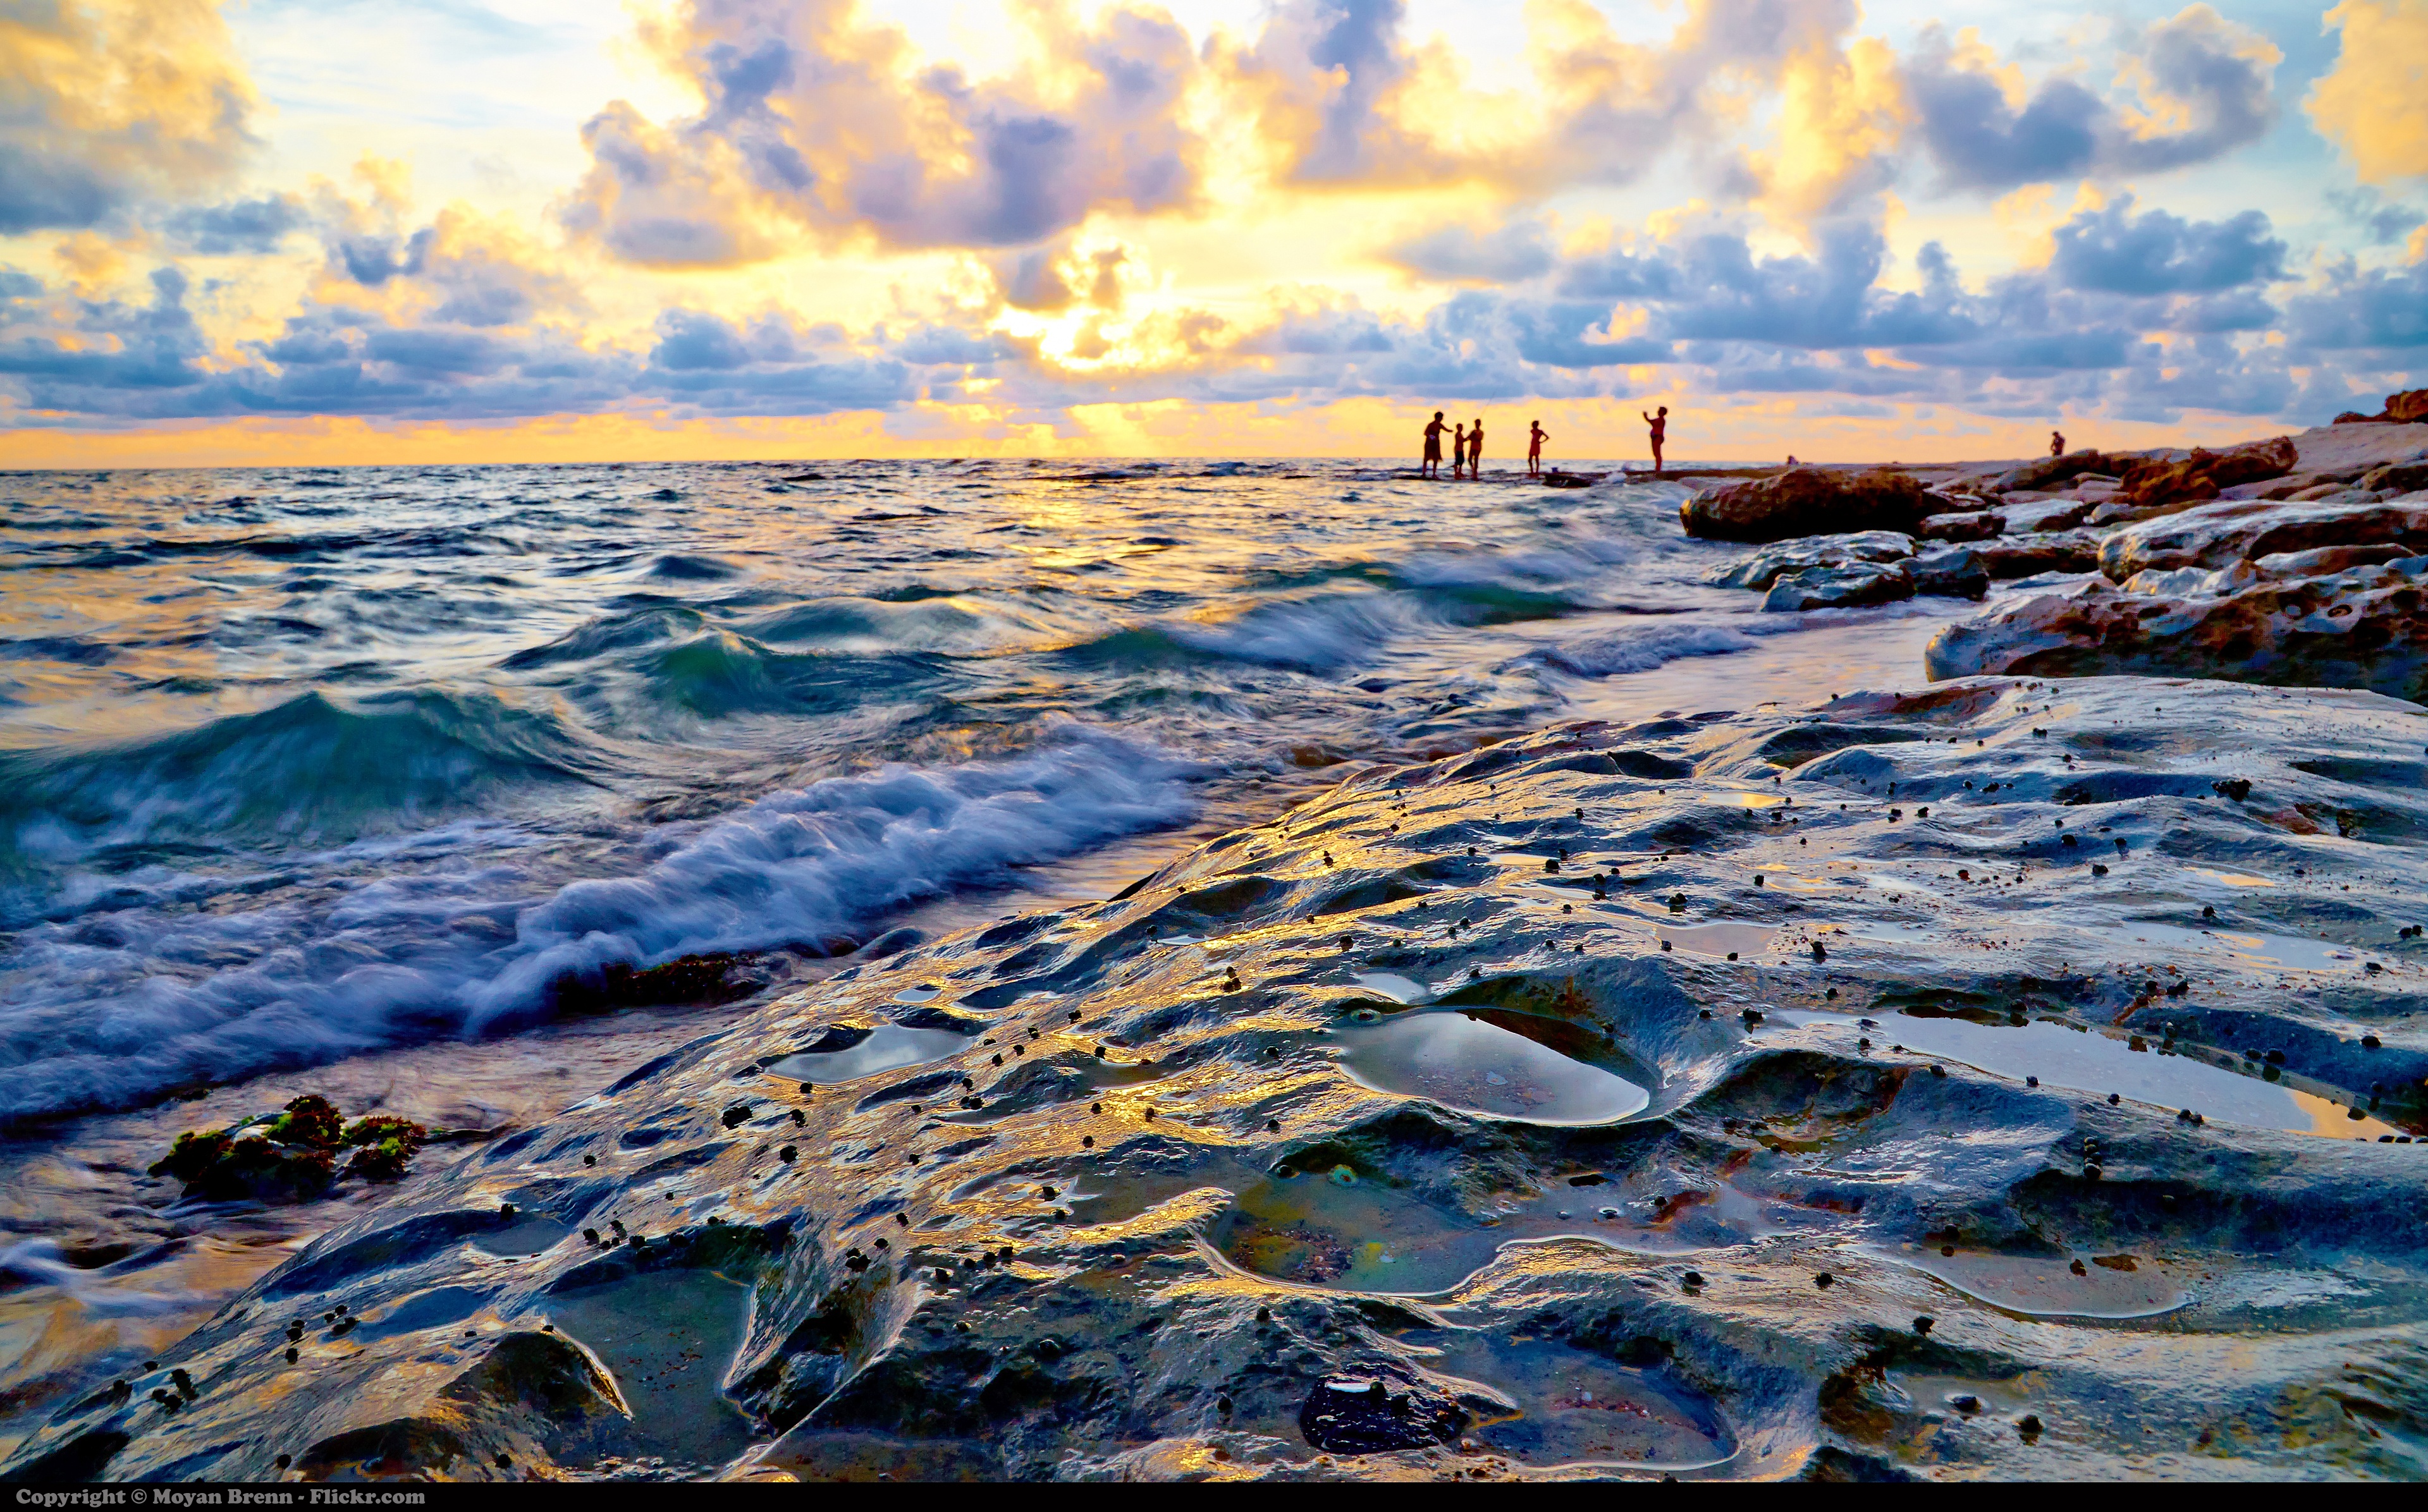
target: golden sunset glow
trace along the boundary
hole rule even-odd
[[[2428,268],[2416,195],[2428,170],[2422,0],[2348,0],[2307,21],[2208,5],[2037,19],[1826,0],[1688,0],[1681,5],[1282,0],[1278,3],[855,5],[843,0],[685,0],[612,13],[561,0],[386,8],[58,1],[0,18],[0,463],[14,466],[826,455],[1407,453],[1432,408],[1490,409],[1510,434],[1540,415],[1579,456],[1640,456],[1642,407],[1670,403],[1681,455],[1967,457],[2036,450],[2051,425],[2097,446],[2246,436],[2321,420],[2417,380]]]

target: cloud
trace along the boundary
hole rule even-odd
[[[2283,278],[2287,245],[2270,236],[2271,219],[2259,210],[2245,211],[2222,222],[2189,222],[2157,209],[2134,217],[2132,196],[2123,196],[2103,209],[2083,211],[2052,233],[2055,274],[2069,288],[2133,295],[2211,293]]]
[[[188,250],[202,255],[266,254],[277,251],[287,236],[310,225],[311,217],[302,199],[288,194],[266,194],[256,198],[188,208],[170,215],[162,228]]]
[[[2358,227],[2371,245],[2388,245],[2403,241],[2409,234],[2428,219],[2422,213],[2403,204],[2387,201],[2379,191],[2363,186],[2348,189],[2328,189],[2322,198],[2339,215]]]
[[[995,259],[990,268],[1004,301],[1014,308],[1038,313],[1056,313],[1082,303],[1106,312],[1120,309],[1125,298],[1124,273],[1136,267],[1133,251],[1121,246],[1100,246],[1082,252],[1066,243],[1036,248]]]
[[[1482,235],[1467,224],[1456,224],[1394,244],[1382,253],[1385,260],[1419,276],[1435,281],[1505,284],[1531,279],[1550,271],[1558,261],[1545,227],[1538,221],[1518,219]]]
[[[1198,193],[1203,143],[1182,120],[1182,102],[1199,68],[1187,33],[1162,13],[1114,8],[1089,23],[1044,2],[1018,11],[1037,60],[1004,79],[974,82],[954,67],[923,65],[897,29],[863,23],[850,0],[690,0],[655,39],[666,62],[699,89],[707,105],[698,116],[659,126],[619,100],[583,127],[593,165],[561,213],[566,227],[628,262],[667,267],[728,265],[767,255],[787,233],[832,238],[864,236],[891,248],[1020,247],[1058,236],[1100,209],[1147,213],[1189,204]]]
[[[2417,352],[2428,348],[2428,262],[2414,262],[2402,268],[2360,269],[2347,260],[2331,269],[2323,286],[2288,300],[2286,325],[2288,339],[2296,349],[2333,352],[2370,349],[2389,352]]]
[[[1408,42],[1401,0],[1278,0],[1254,41],[1211,48],[1218,73],[1253,118],[1282,183],[1310,188],[1363,188],[1471,181],[1515,195],[1538,195],[1579,185],[1629,185],[1645,175],[1673,144],[1712,140],[1741,122],[1747,92],[1791,85],[1790,126],[1824,117],[1847,160],[1825,163],[1809,151],[1818,143],[1809,130],[1767,163],[1798,203],[1834,203],[1836,180],[1861,176],[1855,165],[1895,138],[1895,84],[1875,88],[1890,55],[1877,43],[1846,54],[1841,41],[1859,18],[1853,0],[1692,0],[1676,31],[1658,47],[1626,41],[1589,0],[1528,0],[1525,10],[1532,85],[1511,97],[1478,99],[1457,75],[1453,61]]]
[[[254,144],[248,127],[254,97],[212,0],[13,0],[0,8],[0,235],[96,226],[146,197],[180,198],[213,187],[230,176]]]
[[[1923,144],[1949,187],[1995,192],[2071,177],[2157,172],[2208,160],[2258,138],[2273,119],[2272,74],[2282,54],[2263,38],[2225,21],[2207,5],[2194,5],[2144,29],[2122,50],[2134,93],[2120,103],[2068,76],[2050,77],[2025,96],[2019,77],[1998,73],[1993,56],[1968,36],[1954,42],[1933,30],[1903,69]]]
[[[1416,61],[1401,35],[1405,11],[1402,0],[1278,0],[1253,45],[1224,56],[1230,81],[1254,100],[1261,138],[1280,150],[1285,181],[1314,185],[1364,184],[1431,178],[1455,171],[1448,157],[1402,125],[1397,107],[1401,93],[1416,73]]]
[[[2322,18],[2327,25],[2340,30],[2337,65],[2315,84],[2304,106],[2319,132],[2348,154],[2360,179],[2377,185],[2428,177],[2428,0],[2342,0]]]

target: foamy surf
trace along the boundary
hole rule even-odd
[[[631,840],[643,863],[624,871],[552,883],[529,834],[476,824],[369,842],[289,863],[338,878],[322,896],[249,909],[240,901],[261,877],[204,878],[154,868],[87,900],[88,907],[22,928],[0,981],[0,1049],[14,1073],[0,1084],[0,1118],[134,1103],[170,1089],[320,1062],[411,1040],[485,1032],[543,1015],[554,984],[614,966],[648,967],[697,952],[835,948],[907,904],[962,889],[1006,886],[1017,869],[1058,861],[1120,837],[1180,822],[1195,813],[1201,764],[1107,733],[1072,725],[1048,745],[1015,758],[922,769],[901,764],[778,792],[707,822],[659,825]]]

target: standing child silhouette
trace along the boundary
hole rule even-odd
[[[1528,475],[1537,477],[1541,475],[1541,455],[1544,443],[1548,440],[1548,434],[1539,424],[1539,420],[1530,421],[1528,462]]]
[[[1468,446],[1468,476],[1470,481],[1480,478],[1480,462],[1484,440],[1484,427],[1480,417],[1476,417],[1469,428]]]

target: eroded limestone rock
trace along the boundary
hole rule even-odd
[[[2237,575],[2185,567],[2134,576],[2132,592],[2096,577],[2068,593],[2049,594],[1940,631],[1925,653],[1928,675],[1941,680],[1992,672],[2022,675],[2081,676],[2119,674],[2207,677],[2292,686],[2362,688],[2414,701],[2428,699],[2428,557],[2414,556],[2315,577],[2266,577],[2239,588]]]
[[[2099,570],[2118,583],[2142,571],[2194,566],[2214,569],[2237,561],[2326,546],[2392,544],[2428,548],[2428,496],[2382,502],[2355,503],[2332,499],[2304,502],[2222,501],[2122,528],[2107,536],[2101,545]]]
[[[1908,473],[1882,468],[1862,473],[1798,466],[1774,476],[1703,491],[1681,505],[1681,520],[1687,534],[1705,538],[1763,543],[1807,536],[1880,530],[1911,533],[1923,518],[1944,505]]]
[[[1871,531],[1849,534],[1811,537],[1770,546],[1735,563],[1708,574],[1703,580],[1711,586],[1765,591],[1781,576],[1818,567],[1838,567],[1855,563],[1889,563],[1914,556],[1917,547],[1912,536],[1894,531]]]
[[[1275,822],[1216,837],[1115,898],[963,930],[781,998],[368,1205],[111,1390],[106,1376],[45,1397],[0,1470],[8,1479],[601,1478],[655,1459],[654,1475],[1128,1478],[1437,1476],[1448,1434],[1518,1474],[1600,1466],[1757,1478],[1918,1462],[1977,1476],[2162,1474],[2210,1423],[2249,1421],[2417,1353],[2408,1300],[2428,1283],[2428,1167],[2378,1117],[2418,1122],[2428,1046],[2414,1023],[2425,947],[2411,944],[2428,806],[2416,709],[2368,694],[2092,677],[2061,688],[1990,678],[1765,712],[1562,727],[1432,763],[1364,770]],[[1343,1035],[1403,1014],[1489,1023],[1649,1089],[1640,1111],[1600,1124],[1530,1118],[1523,1086],[1492,1088],[1515,1112],[1462,1112],[1460,1088],[1381,1090],[1343,1067]],[[2214,1453],[2251,1471],[2408,1475],[2411,1445],[2331,1407],[2303,1436],[2222,1435]],[[771,1067],[832,1036],[949,1007],[961,1048],[810,1089]],[[1964,1431],[1912,1383],[1953,1370],[2053,1431]],[[2320,1275],[2334,1274],[2372,1306],[2313,1306]],[[2105,1323],[2167,1312],[2165,1332]]]

